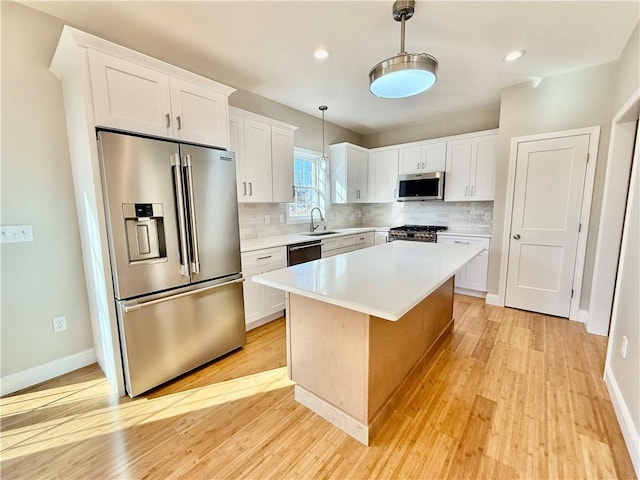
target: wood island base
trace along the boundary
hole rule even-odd
[[[302,404],[362,443],[368,445],[422,369],[453,328],[453,293],[454,281],[452,277],[397,321],[391,321],[289,292],[287,307],[287,360],[289,377],[296,382],[295,399]]]

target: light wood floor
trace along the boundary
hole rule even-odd
[[[582,325],[563,319],[485,305],[477,298],[455,296],[455,330],[408,392],[370,447],[366,447],[295,402],[291,383],[286,379],[283,319],[251,331],[248,344],[237,352],[135,400],[114,396],[97,367],[91,366],[2,399],[1,478],[57,478],[61,479],[150,478],[367,478],[531,478],[636,478],[602,378],[607,339],[586,334]]]

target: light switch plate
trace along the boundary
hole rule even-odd
[[[0,243],[12,243],[29,242],[33,241],[32,229],[31,225],[7,225],[1,227],[0,236]]]

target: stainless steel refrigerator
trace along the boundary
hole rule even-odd
[[[246,340],[243,302],[234,154],[230,152],[203,147],[104,131],[98,131],[98,142],[110,254],[126,389],[129,396],[135,396],[245,344]]]

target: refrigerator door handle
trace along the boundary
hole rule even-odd
[[[188,154],[184,156],[184,163],[187,199],[188,206],[189,228],[191,248],[191,272],[195,274],[200,273],[200,259],[198,242],[196,217],[194,195],[191,155]]]
[[[174,190],[177,204],[178,230],[180,249],[180,274],[183,276],[189,276],[188,251],[186,224],[184,208],[184,197],[182,185],[182,177],[180,155],[176,153],[171,155],[171,163],[174,174]]]
[[[123,308],[125,313],[137,310],[160,303],[196,294],[215,289],[220,288],[234,284],[245,282],[245,278],[239,278],[231,281],[222,283],[184,292],[178,294],[168,295],[164,297],[144,302],[131,305],[125,305]]]

